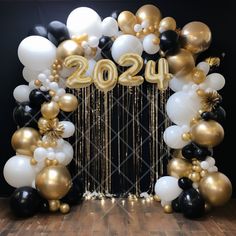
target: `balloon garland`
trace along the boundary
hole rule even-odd
[[[68,16],[66,25],[58,21],[52,21],[47,28],[39,24],[29,31],[29,36],[22,40],[18,48],[18,58],[24,66],[23,77],[30,84],[17,86],[12,94],[17,102],[13,115],[18,129],[13,135],[11,142],[16,155],[8,160],[4,168],[4,176],[7,182],[16,189],[11,198],[11,208],[16,215],[23,217],[31,216],[39,210],[69,212],[70,205],[78,203],[84,193],[78,180],[72,179],[66,166],[73,160],[73,149],[71,145],[65,138],[71,137],[76,132],[73,122],[60,120],[61,111],[69,113],[75,111],[78,106],[78,100],[76,96],[66,92],[65,88],[79,89],[87,87],[93,84],[106,95],[118,83],[123,86],[139,86],[145,81],[156,84],[161,93],[169,87],[175,92],[169,98],[166,105],[167,116],[174,124],[167,128],[163,135],[164,142],[171,148],[177,150],[168,164],[168,175],[158,179],[155,186],[155,199],[160,200],[165,212],[169,213],[173,211],[182,212],[185,216],[190,218],[199,217],[211,207],[223,205],[231,198],[232,188],[230,181],[224,174],[220,173],[215,165],[212,148],[219,144],[224,138],[224,130],[221,125],[225,117],[225,111],[220,105],[222,99],[218,92],[224,87],[225,79],[221,74],[211,72],[212,67],[219,65],[219,58],[209,58],[195,65],[197,56],[209,48],[211,41],[211,32],[208,26],[201,22],[190,22],[181,29],[177,28],[175,19],[171,17],[162,18],[160,10],[155,5],[144,5],[134,15],[131,11],[116,12],[102,20],[94,10],[86,7],[80,7],[72,11]],[[150,57],[158,55],[162,58],[156,61],[143,58],[144,53]],[[125,71],[119,72],[119,67],[124,67]],[[144,77],[140,71],[144,68]]]

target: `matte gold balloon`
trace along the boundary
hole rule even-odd
[[[36,177],[36,182],[35,180],[36,187],[40,193],[43,197],[49,200],[58,200],[65,196],[68,192],[71,186],[71,177],[69,172],[65,166],[61,165],[58,165],[54,166],[49,166],[40,171]]]
[[[76,42],[73,40],[68,40],[64,41],[58,46],[57,51],[57,59],[63,61],[64,61],[65,58],[72,55],[79,55],[83,56],[84,55],[84,51],[81,45]]]
[[[131,12],[129,11],[124,11],[120,13],[118,17],[118,24],[122,32],[126,34],[130,34],[134,35],[136,34],[134,30],[134,25],[138,23],[137,20],[136,16]]]
[[[200,181],[199,188],[200,193],[206,201],[207,202],[213,206],[221,206],[225,204],[230,198],[232,194],[232,185],[228,177],[223,174],[219,172],[212,172],[214,173],[209,173]]]
[[[139,8],[137,12],[136,11],[136,15],[140,23],[144,22],[142,21],[147,21],[149,26],[151,25],[154,26],[159,26],[159,25],[161,18],[161,14],[160,10],[156,6],[149,4],[148,4]]]
[[[199,84],[205,81],[206,80],[206,76],[204,72],[205,71],[200,70],[202,69],[194,68],[192,72],[192,81],[197,84]]]
[[[182,28],[181,33],[181,42],[183,47],[191,52],[195,54],[205,51],[210,45],[212,37],[211,32],[208,26],[205,24],[204,23],[195,21],[196,22],[191,22],[187,24]]]
[[[172,206],[170,205],[165,205],[163,208],[165,213],[169,214],[173,212]]]
[[[36,148],[37,148],[37,144],[41,137],[38,131],[32,128],[28,127],[25,127],[21,128],[16,131],[15,132],[12,137],[11,142],[13,149],[17,152],[15,153],[29,156],[33,156],[33,153]]]
[[[60,109],[66,112],[71,112],[77,109],[78,107],[78,99],[72,94],[67,93],[63,95],[62,95],[59,100],[58,104],[59,104]]]
[[[70,208],[69,204],[63,203],[65,204],[61,204],[60,207],[60,212],[64,214],[66,214],[70,212]]]
[[[161,33],[168,30],[175,30],[176,28],[176,22],[174,18],[172,17],[167,17],[163,18],[160,22],[159,28],[159,32],[161,32]]]
[[[191,172],[192,168],[192,164],[186,160],[181,158],[174,158],[170,160],[167,166],[167,169],[168,175],[178,178],[184,177],[188,177],[188,176]]]
[[[52,212],[58,211],[60,207],[60,201],[58,200],[50,200],[49,203],[49,210]]]
[[[57,103],[53,101],[50,102],[46,103],[44,103],[41,107],[41,112],[44,118],[48,119],[52,119],[56,117],[57,117],[58,113],[59,115],[60,109]]]
[[[216,146],[223,140],[224,136],[224,130],[222,126],[217,122],[212,120],[207,121],[201,120],[196,125],[192,126],[191,130],[191,134],[192,140],[193,141],[202,146],[211,148]]]
[[[171,73],[177,76],[185,76],[189,74],[193,69],[195,66],[194,58],[190,52],[184,49],[180,49],[176,54],[167,55],[167,60],[169,65],[170,73]]]

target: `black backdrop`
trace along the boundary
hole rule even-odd
[[[115,1],[109,0],[89,0],[85,1],[59,0],[45,0],[25,1],[21,0],[15,1],[11,0],[5,1],[0,0],[0,99],[0,196],[7,196],[12,190],[6,183],[3,178],[2,171],[4,164],[14,153],[10,145],[11,135],[15,131],[16,127],[12,119],[12,112],[15,104],[12,92],[17,85],[25,83],[21,75],[22,67],[17,58],[17,49],[18,45],[23,38],[27,36],[28,30],[35,24],[42,24],[46,25],[51,21],[56,19],[65,22],[68,15],[74,8],[81,6],[87,6],[93,8],[103,17],[109,16],[112,11],[116,9],[121,10],[129,10],[134,12],[142,5],[149,3],[155,4],[161,9],[163,16],[172,16],[176,19],[178,26],[182,27],[185,24],[191,21],[196,20],[202,21],[209,25],[213,34],[213,42],[208,54],[220,56],[223,52],[225,55],[220,69],[226,80],[226,85],[224,89],[221,93],[223,96],[223,105],[227,112],[227,121],[225,127],[225,140],[220,146],[215,149],[214,156],[220,171],[226,174],[231,180],[236,190],[236,173],[234,165],[235,159],[235,149],[229,144],[235,141],[234,133],[233,112],[235,103],[234,92],[235,81],[233,69],[235,61],[235,40],[233,35],[235,35],[235,20],[233,17],[233,1],[185,0],[180,1],[170,0],[147,1],[129,0],[125,1],[119,0]],[[236,191],[234,191],[234,196],[236,195]]]

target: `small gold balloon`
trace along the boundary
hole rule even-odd
[[[209,173],[200,181],[199,188],[200,193],[206,201],[207,202],[213,206],[221,206],[225,204],[230,198],[232,194],[232,185],[228,177],[223,174],[219,172],[212,172],[214,173]]]
[[[32,165],[36,165],[37,163],[37,161],[33,158],[31,158],[30,163]]]
[[[200,174],[196,172],[194,172],[190,174],[189,178],[194,182],[199,182],[201,178]]]
[[[163,18],[160,22],[159,28],[159,32],[161,32],[161,33],[168,30],[175,30],[176,28],[176,22],[174,18],[172,17],[167,17]]]
[[[195,21],[196,22],[191,22],[187,24],[182,28],[181,33],[181,42],[183,47],[191,52],[195,54],[205,51],[210,45],[212,36],[209,27],[205,24],[204,23]]]
[[[62,95],[59,100],[58,104],[59,104],[60,109],[66,112],[70,112],[75,111],[78,107],[78,99],[72,94],[67,93],[63,95]]]
[[[170,160],[167,166],[167,171],[168,175],[178,178],[184,177],[188,177],[188,176],[190,173],[192,168],[192,164],[186,160],[181,158],[174,158]]]
[[[165,213],[169,214],[173,212],[172,206],[170,205],[165,205],[163,208]]]
[[[70,208],[69,204],[63,203],[65,204],[61,204],[60,207],[60,212],[64,214],[66,214],[70,212]]]
[[[134,35],[136,34],[134,30],[134,25],[137,24],[137,19],[136,17],[132,12],[128,11],[124,11],[120,13],[118,17],[118,24],[122,32],[126,34],[130,34]]]
[[[170,73],[171,73],[177,76],[185,76],[189,74],[193,69],[195,66],[194,58],[190,52],[184,49],[180,49],[176,54],[173,54],[167,55],[167,60],[169,65]]]
[[[158,195],[154,195],[154,197],[153,197],[155,201],[156,201],[160,202],[161,200],[161,199]]]
[[[84,55],[84,51],[81,45],[76,42],[73,40],[68,40],[64,41],[58,46],[57,51],[57,58],[62,61],[64,61],[65,58],[72,55],[79,55],[83,56]]]
[[[61,165],[58,165],[54,166],[49,166],[40,171],[36,177],[36,187],[39,191],[41,195],[45,198],[49,200],[56,200],[60,199],[66,195],[69,190],[71,186],[71,177],[69,172],[65,166]]]
[[[223,140],[224,136],[224,130],[221,125],[217,122],[212,120],[207,121],[201,120],[196,125],[192,126],[191,131],[192,140],[198,144],[202,146],[211,148],[216,146]]]
[[[155,6],[150,4],[148,4],[139,8],[137,12],[136,11],[136,15],[140,24],[141,23],[144,21],[146,21],[148,22],[148,26],[152,26],[159,25],[161,18],[161,13],[159,9]]]
[[[44,103],[41,107],[41,112],[44,118],[49,119],[51,119],[56,118],[60,111],[60,109],[57,103],[53,101],[46,103]]]
[[[202,69],[194,68],[192,72],[191,71],[192,75],[192,81],[197,84],[199,84],[205,81],[206,80],[206,76],[204,72],[205,71],[200,70]]]
[[[60,207],[60,201],[58,200],[50,200],[49,203],[49,210],[52,212],[58,211]]]
[[[22,128],[21,128],[16,131],[15,132],[12,137],[11,142],[13,149],[17,152],[15,153],[29,156],[33,156],[33,153],[34,151],[37,147],[38,141],[39,141],[41,137],[38,131],[32,128],[28,127],[24,127]]]
[[[200,175],[202,178],[205,177],[208,173],[208,171],[206,170],[202,170],[200,173]]]

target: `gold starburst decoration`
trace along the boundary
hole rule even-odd
[[[62,124],[60,124],[58,119],[56,118],[49,120],[50,119],[40,118],[38,122],[38,124],[39,130],[41,134],[46,136],[47,140],[52,141],[50,142],[56,141],[56,140],[61,138],[63,134],[64,130],[64,128]]]
[[[202,104],[201,109],[204,111],[211,111],[218,105],[222,98],[216,91],[211,91],[213,92],[208,92],[203,95],[202,97],[201,106]]]

